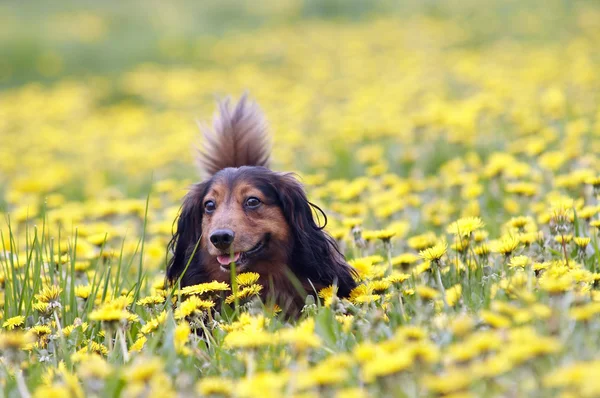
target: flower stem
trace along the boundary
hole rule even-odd
[[[565,264],[568,268],[569,265],[569,262],[567,253],[566,244],[564,237],[564,235],[561,235],[562,239],[561,240],[563,251],[565,258]]]
[[[17,385],[17,388],[21,397],[24,398],[30,398],[31,396],[24,379],[23,377],[22,370],[20,369],[15,369],[15,377]]]
[[[124,363],[129,361],[129,355],[126,343],[126,339],[125,334],[122,328],[117,329],[117,335],[119,339],[122,351]]]
[[[439,288],[442,294],[442,300],[444,304],[445,309],[449,309],[449,306],[446,299],[446,291],[443,285],[441,277],[441,273],[440,268],[441,268],[440,264],[436,261],[435,272],[436,280]]]

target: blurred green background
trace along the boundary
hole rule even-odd
[[[195,1],[74,1],[56,2],[2,2],[0,8],[0,87],[16,86],[31,81],[51,81],[63,76],[115,75],[141,63],[202,66],[211,62],[211,58],[205,55],[206,44],[224,35],[242,33],[252,34],[253,29],[293,24],[310,19],[321,20],[356,21],[374,17],[396,15],[401,20],[417,15],[455,21],[472,33],[460,45],[469,47],[485,45],[492,41],[511,39],[534,41],[555,40],[575,34],[578,27],[573,13],[583,5],[597,4],[597,1],[535,0],[524,1],[512,0],[389,1],[341,0],[282,0],[275,2],[221,0]]]

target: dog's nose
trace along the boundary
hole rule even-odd
[[[230,247],[234,239],[235,234],[232,230],[228,229],[220,229],[214,231],[210,236],[210,240],[215,247],[221,250],[225,250]]]

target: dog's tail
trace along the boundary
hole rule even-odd
[[[203,124],[199,124],[204,139],[197,157],[197,163],[202,173],[209,177],[221,170],[228,167],[255,166],[261,166],[268,167],[270,160],[270,143],[268,135],[268,126],[262,112],[257,104],[248,100],[245,93],[232,110],[228,98],[218,103],[219,110],[214,116],[212,129]]]

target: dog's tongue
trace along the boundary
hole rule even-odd
[[[222,265],[227,265],[238,260],[240,256],[240,252],[234,253],[233,257],[229,256],[231,255],[221,255],[217,256],[217,258],[218,262]]]

